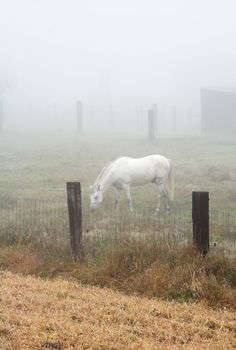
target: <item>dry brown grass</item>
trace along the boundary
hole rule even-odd
[[[86,287],[75,283],[62,280],[47,281],[33,277],[26,277],[8,272],[1,272],[0,278],[1,282],[0,327],[0,350],[73,349],[111,349],[115,350],[130,349],[160,349],[164,350],[171,349],[210,349],[219,350],[236,348],[236,314],[227,310],[214,311],[201,305],[178,304],[135,297],[131,297],[106,289],[100,289],[96,287]]]
[[[236,260],[230,260],[223,256],[211,256],[203,257],[195,252],[192,247],[168,247],[153,243],[149,246],[140,242],[131,242],[113,249],[109,250],[104,254],[103,259],[95,268],[87,273],[87,278],[88,282],[97,284],[101,286],[108,286],[128,293],[160,298],[170,300],[175,300],[181,302],[186,302],[195,300],[202,301],[213,307],[229,307],[236,310]]]
[[[236,260],[218,256],[211,256],[203,257],[199,255],[190,247],[168,247],[153,243],[149,245],[140,241],[129,240],[112,247],[108,246],[100,256],[79,262],[74,262],[61,256],[54,257],[51,251],[50,260],[42,255],[42,251],[36,252],[32,249],[23,246],[5,247],[0,247],[0,268],[17,273],[29,274],[45,278],[61,277],[67,280],[76,280],[85,284],[111,288],[132,295],[136,295],[167,300],[174,300],[182,303],[187,302],[200,301],[216,309],[225,307],[236,310]]]

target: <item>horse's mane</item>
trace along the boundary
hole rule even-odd
[[[103,168],[97,177],[93,185],[94,190],[97,186],[98,186],[100,181],[108,172],[114,164],[117,161],[122,157],[120,157],[118,158],[114,160],[113,160],[106,165],[108,166],[103,167]]]

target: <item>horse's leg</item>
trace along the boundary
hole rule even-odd
[[[161,198],[161,192],[158,186],[157,202],[157,207],[156,205],[155,213],[158,214],[160,210]]]
[[[171,202],[169,193],[167,189],[164,189],[164,195],[167,201],[166,204],[166,211],[169,212],[170,212],[170,206]]]
[[[157,200],[157,205],[155,210],[156,214],[158,214],[160,210],[161,200],[163,198],[164,192],[164,188],[163,184],[159,185],[157,184],[158,189]]]
[[[115,200],[115,209],[117,209],[120,199],[120,191],[115,187],[114,186]]]
[[[123,189],[124,189],[128,200],[129,206],[131,213],[133,210],[132,202],[131,198],[130,189],[130,185],[123,185]]]
[[[171,211],[170,210],[170,204],[171,200],[170,202],[170,197],[168,192],[166,188],[163,188],[161,198],[165,198],[166,200],[166,205],[165,207],[167,212]]]
[[[168,213],[170,210],[171,201],[170,196],[168,189],[167,184],[168,183],[164,182],[163,183],[159,185],[160,191],[160,202],[162,198],[165,198],[166,199],[166,203],[165,208]]]
[[[158,198],[158,204],[160,208],[160,203],[162,198],[165,198],[166,200],[166,207],[165,207],[167,212],[171,211],[170,210],[170,207],[171,203],[170,196],[165,184],[161,185],[159,187],[160,190]],[[157,212],[159,211],[157,210],[156,210]]]

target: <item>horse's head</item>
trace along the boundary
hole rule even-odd
[[[91,205],[91,209],[92,211],[96,210],[99,204],[102,203],[103,199],[103,193],[101,189],[100,184],[95,187],[95,189],[93,186],[93,191],[90,196]]]

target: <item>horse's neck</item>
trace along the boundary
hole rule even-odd
[[[103,192],[105,191],[112,185],[113,179],[112,180],[113,172],[110,170],[112,170],[118,159],[115,159],[117,160],[111,162],[105,167],[102,170],[98,176],[95,182],[96,185],[100,185],[101,189]]]
[[[109,168],[109,170],[110,171],[104,172],[99,181],[100,187],[103,192],[104,192],[111,186],[113,181],[112,177],[112,173]]]
[[[107,167],[104,167],[99,174],[95,181],[94,186],[93,184],[94,187],[99,184],[100,184],[100,180],[104,174],[107,169]]]

